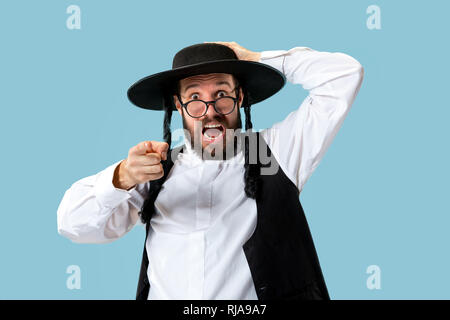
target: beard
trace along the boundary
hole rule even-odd
[[[183,121],[183,127],[185,131],[185,136],[188,132],[188,139],[192,149],[200,158],[210,160],[217,160],[230,159],[236,155],[240,141],[237,136],[240,132],[242,128],[242,123],[240,111],[238,108],[238,116],[235,122],[231,124],[229,128],[226,127],[224,123],[220,123],[226,131],[221,133],[223,135],[219,142],[215,143],[213,142],[203,146],[202,139],[203,141],[203,128],[206,123],[199,121],[194,121],[194,128],[189,128],[184,117],[188,116],[183,112],[182,123]]]

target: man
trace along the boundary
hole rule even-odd
[[[137,299],[329,299],[322,273],[299,197],[306,182],[319,163],[343,122],[360,88],[364,70],[358,61],[342,53],[319,52],[305,47],[296,47],[290,50],[252,52],[233,42],[199,44],[184,48],[175,55],[172,69],[140,80],[129,89],[128,96],[135,105],[148,109],[165,110],[164,129],[164,142],[144,141],[131,148],[126,159],[119,161],[95,175],[77,181],[66,192],[58,209],[58,232],[77,243],[104,243],[120,238],[138,223],[145,222],[147,232],[137,294]],[[235,136],[224,134],[227,129],[241,129],[239,108],[245,108],[245,130],[251,132],[250,106],[271,96],[283,87],[285,79],[294,84],[300,84],[310,93],[299,108],[271,128],[257,133],[258,146],[266,146],[272,161],[280,167],[274,174],[262,174],[264,166],[258,157],[255,164],[250,161],[250,139],[243,145],[236,142]],[[186,130],[184,150],[176,154],[170,147],[171,141],[170,122],[172,110],[177,110],[183,118],[183,125]],[[220,154],[224,160],[209,158]]]

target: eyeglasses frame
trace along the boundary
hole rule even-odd
[[[236,107],[237,103],[239,99],[239,90],[240,86],[236,86],[231,92],[238,90],[237,93],[237,97],[225,96],[219,98],[211,101],[206,101],[199,99],[195,99],[188,101],[184,104],[181,100],[181,97],[179,93],[177,93],[177,97],[179,101],[181,106],[186,110],[186,112],[190,117],[195,118],[200,118],[204,116],[208,111],[209,105],[212,104],[215,111],[217,113],[221,115],[227,115],[232,113]],[[190,114],[187,109],[187,105],[194,101],[200,101],[206,104],[205,112],[200,116],[195,117]],[[231,111],[225,114],[220,112],[216,109],[216,102],[222,98],[230,98],[235,102]]]

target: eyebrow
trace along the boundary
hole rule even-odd
[[[223,85],[227,85],[231,90],[231,86],[228,81],[222,81],[224,80],[216,82],[217,87],[218,86]],[[185,89],[184,92],[185,92],[189,91],[187,90],[194,87],[198,87],[200,85],[196,84],[190,84],[192,85],[188,85]]]

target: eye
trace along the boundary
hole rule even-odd
[[[199,95],[195,93],[193,95],[192,93],[190,97],[192,100],[196,100],[199,99]]]
[[[219,91],[217,95],[220,97],[222,97],[227,96],[227,92],[225,91]],[[222,95],[219,94],[223,93],[222,94]]]

